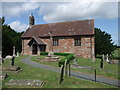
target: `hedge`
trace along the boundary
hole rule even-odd
[[[62,56],[66,56],[70,54],[68,53],[54,53],[54,55]]]
[[[67,64],[71,62],[70,61],[74,59],[74,54],[70,54],[68,55],[64,58],[60,60],[58,64],[60,68],[61,65],[64,65],[65,61],[66,60],[67,60]]]
[[[48,52],[40,52],[40,55],[48,55]]]

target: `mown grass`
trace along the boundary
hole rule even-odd
[[[120,79],[119,74],[118,76],[119,69],[118,68],[118,64],[109,64],[104,61],[103,62],[104,68],[102,69],[101,70],[100,65],[101,59],[98,59],[98,57],[94,63],[91,59],[79,58],[77,58],[77,61],[80,66],[90,66],[93,68],[90,70],[83,69],[85,70],[81,69],[77,69],[75,68],[72,70],[77,70],[78,71],[87,73],[94,74],[94,71],[96,68],[97,72],[96,71],[97,75],[99,75],[109,77],[115,79]],[[74,61],[70,62],[73,63],[73,62]]]
[[[115,87],[103,84],[97,83],[90,81],[79,79],[72,77],[68,77],[64,78],[64,82],[63,80],[62,84],[57,83],[59,82],[59,73],[54,72],[43,69],[30,66],[21,62],[21,59],[25,58],[27,56],[21,56],[23,57],[19,57],[15,59],[15,65],[21,67],[23,70],[21,72],[17,73],[8,73],[9,75],[9,77],[4,80],[3,81],[3,88],[39,88],[41,87],[31,86],[13,86],[5,85],[5,83],[6,83],[11,79],[29,79],[42,80],[46,83],[43,86],[43,88],[117,88]],[[11,60],[5,60],[5,63],[3,65],[5,64],[6,66],[8,63],[8,66],[10,62],[9,61]]]
[[[103,63],[104,67],[105,68],[101,69],[100,66],[101,59],[98,59],[98,57],[94,63],[91,59],[81,58],[80,59],[78,56],[77,61],[80,66],[89,66],[93,68],[91,70],[85,69],[71,68],[72,70],[86,73],[93,74],[94,74],[94,71],[96,68],[97,72],[96,70],[98,76],[99,75],[109,77],[115,79],[120,79],[119,75],[118,74],[119,71],[120,72],[119,70],[118,72],[119,69],[118,68],[118,64],[109,64],[104,61],[104,65]],[[58,62],[46,62],[41,60],[45,58],[45,56],[35,56],[34,58],[33,56],[31,60],[39,63],[49,65],[58,67]],[[73,62],[74,61],[71,61],[71,65]],[[39,60],[36,58],[41,58]],[[65,57],[60,57],[63,58]]]

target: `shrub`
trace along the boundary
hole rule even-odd
[[[40,52],[40,55],[48,55],[48,52]]]

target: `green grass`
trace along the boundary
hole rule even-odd
[[[83,69],[71,68],[72,70],[86,73],[93,74],[94,74],[94,69],[97,69],[97,75],[99,75],[109,77],[115,79],[120,79],[120,77],[118,77],[118,70],[119,70],[120,73],[120,70],[118,69],[118,65],[116,64],[109,64],[104,61],[104,69],[101,69],[100,66],[100,61],[102,60],[97,58],[95,62],[94,63],[91,59],[81,58],[77,58],[78,64],[81,66],[91,66],[92,68],[92,70]],[[49,65],[58,67],[58,62],[45,62],[41,60],[46,57],[44,56],[35,56],[34,58],[33,56],[31,60],[36,62],[39,63]],[[71,65],[73,62],[74,61],[71,61]],[[37,58],[42,58],[38,60]],[[65,57],[61,57],[59,58],[63,58]]]
[[[117,88],[115,87],[103,84],[97,83],[90,81],[79,79],[72,77],[66,77],[63,82],[64,83],[60,84],[58,83],[59,79],[59,74],[55,72],[49,71],[44,69],[33,67],[30,66],[21,62],[21,59],[25,58],[27,56],[21,56],[23,57],[19,57],[15,59],[15,65],[21,67],[23,70],[21,72],[17,73],[8,73],[9,75],[9,77],[4,80],[3,81],[3,88],[38,88],[40,87],[26,86],[9,86],[4,84],[6,83],[11,79],[33,79],[42,80],[45,82],[45,86],[44,84],[43,88]],[[10,61],[9,63],[10,60],[6,60],[4,64],[2,65],[9,65]]]
[[[84,72],[92,74],[94,74],[94,69],[97,69],[97,75],[100,75],[108,77],[115,79],[120,79],[118,76],[118,64],[109,64],[104,61],[104,68],[102,69],[101,70],[100,65],[101,59],[98,59],[98,57],[94,63],[91,59],[79,58],[77,58],[78,64],[81,66],[91,66],[92,68],[92,70],[88,70],[84,69],[85,70],[81,69],[72,69],[74,70],[81,71],[79,72]]]

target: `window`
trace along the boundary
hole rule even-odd
[[[74,46],[81,46],[81,38],[75,38],[74,41]]]
[[[53,39],[53,46],[58,46],[59,45],[58,40],[59,39]]]

